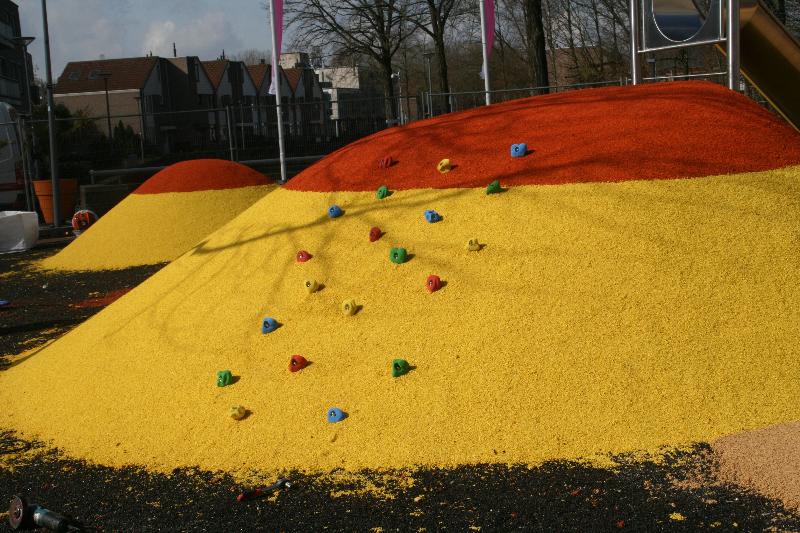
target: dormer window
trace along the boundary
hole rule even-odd
[[[79,81],[80,77],[80,71],[73,71],[68,74],[68,79],[71,81]]]

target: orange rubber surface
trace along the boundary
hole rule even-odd
[[[304,191],[371,191],[385,184],[391,189],[481,187],[498,178],[505,185],[614,181],[692,177],[769,170],[800,163],[800,134],[746,97],[709,82],[674,82],[585,90],[528,98],[420,121],[401,127],[391,128],[355,142],[331,154],[291,180],[286,188]],[[526,143],[530,153],[521,159],[509,156],[511,143]],[[435,169],[438,162],[446,157],[452,161],[455,169],[442,175]],[[388,169],[379,168],[378,161],[388,155],[397,162]]]
[[[209,159],[199,159],[179,162],[169,166],[154,175],[132,193],[137,194],[154,194],[170,192],[189,192],[209,190],[231,189],[245,187],[267,185],[269,181],[266,176],[244,165],[227,160]]]

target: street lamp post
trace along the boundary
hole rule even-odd
[[[104,81],[105,98],[106,106],[106,113],[108,133],[108,137],[109,141],[113,138],[111,122],[110,117],[110,107],[108,85],[108,80],[111,76],[110,72],[105,71],[98,74]]]
[[[54,84],[53,86],[50,50],[49,33],[46,6],[46,0],[41,0],[44,41],[45,62],[46,66],[48,119],[50,160],[52,185],[53,217],[54,224],[57,228],[61,221],[60,216],[60,197],[58,167],[58,151],[56,141],[55,107],[53,94]]]
[[[422,55],[424,55],[426,62],[427,73],[428,91],[428,100],[427,104],[429,113],[429,117],[433,117],[432,100],[432,96],[431,65],[431,59],[434,54],[433,52],[426,52]]]
[[[490,73],[487,44],[487,25],[485,7],[486,0],[479,0],[480,16],[480,21],[482,45],[483,67],[483,71],[485,95],[485,101],[487,106],[491,104],[490,81]],[[493,33],[495,28],[490,28]]]
[[[30,183],[30,166],[29,155],[27,147],[27,136],[25,122],[24,120],[20,122],[19,135],[22,143],[23,153],[24,182],[26,202],[26,206],[29,211],[35,211],[35,206]],[[22,55],[24,67],[24,85],[26,106],[28,114],[32,114],[32,104],[30,90],[31,86],[29,78],[27,46],[36,39],[28,36],[20,36],[12,39],[16,44],[21,45],[23,53]]]
[[[21,44],[23,50],[24,78],[25,95],[26,101],[27,111],[30,115],[32,111],[32,107],[30,91],[30,85],[27,56],[28,57],[27,48],[35,39],[34,37],[26,36],[22,36],[20,37],[15,37],[11,40],[20,46]]]
[[[141,161],[144,162],[144,125],[142,103],[142,96],[138,96],[133,98],[137,103],[137,108],[139,112],[140,132],[139,131]]]
[[[398,83],[399,96],[398,97],[398,123],[403,126],[404,122],[403,100],[402,89],[402,84],[400,71],[396,72],[398,73],[393,73],[391,77],[394,79],[397,79]]]

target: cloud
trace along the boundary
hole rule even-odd
[[[56,79],[68,61],[91,60],[103,56],[108,58],[141,56],[151,52],[167,57],[172,57],[172,43],[176,42],[179,55],[197,55],[204,59],[215,59],[224,48],[227,55],[249,48],[264,49],[270,47],[266,12],[256,0],[135,0],[50,0],[48,7],[53,74]],[[23,34],[37,37],[29,50],[33,57],[37,76],[45,77],[40,1],[24,0],[18,2]],[[225,11],[219,7],[224,4]]]
[[[98,59],[101,54],[107,57],[119,57],[126,53],[129,34],[125,25],[119,23],[119,17],[125,13],[127,1],[113,0],[114,8],[103,0],[61,0],[48,3],[48,16],[53,74],[56,79],[66,63],[75,60]],[[35,36],[36,40],[31,46],[29,50],[34,57],[34,61],[39,68],[37,74],[44,77],[44,59],[40,2],[23,2],[20,6],[21,25],[23,33]]]
[[[168,57],[172,56],[172,42],[176,43],[179,55],[196,55],[206,58],[217,57],[224,48],[228,53],[242,48],[242,42],[223,12],[219,11],[212,11],[192,20],[177,23],[172,20],[160,20],[151,23],[143,38],[142,53],[146,54],[152,51],[153,54]]]

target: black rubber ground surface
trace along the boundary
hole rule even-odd
[[[151,474],[139,468],[114,469],[69,459],[40,444],[19,440],[8,427],[0,430],[0,500],[7,500],[16,493],[55,511],[77,518],[91,531],[586,531],[800,531],[800,517],[785,511],[779,503],[714,480],[715,467],[706,446],[675,454],[658,463],[617,458],[618,468],[604,469],[568,462],[551,462],[538,467],[495,465],[466,466],[450,470],[417,470],[411,473],[414,485],[392,483],[392,476],[363,473],[389,497],[360,490],[361,485],[330,482],[320,476],[288,475],[294,487],[277,492],[277,498],[237,503],[239,488],[227,474],[192,470],[176,470],[170,475]],[[0,299],[12,300],[14,307],[0,312],[0,358],[63,333],[100,309],[73,308],[67,305],[103,293],[136,285],[160,267],[149,267],[110,272],[59,274],[31,270],[29,260],[43,257],[53,250],[0,257]],[[9,530],[0,502],[0,531]]]
[[[65,332],[99,311],[102,307],[73,307],[87,299],[121,289],[134,287],[164,265],[136,267],[123,270],[95,272],[47,272],[36,269],[33,263],[57,252],[59,248],[44,248],[13,254],[0,254],[0,300],[9,300],[10,306],[0,308],[0,367],[7,363],[6,356],[34,347]]]

